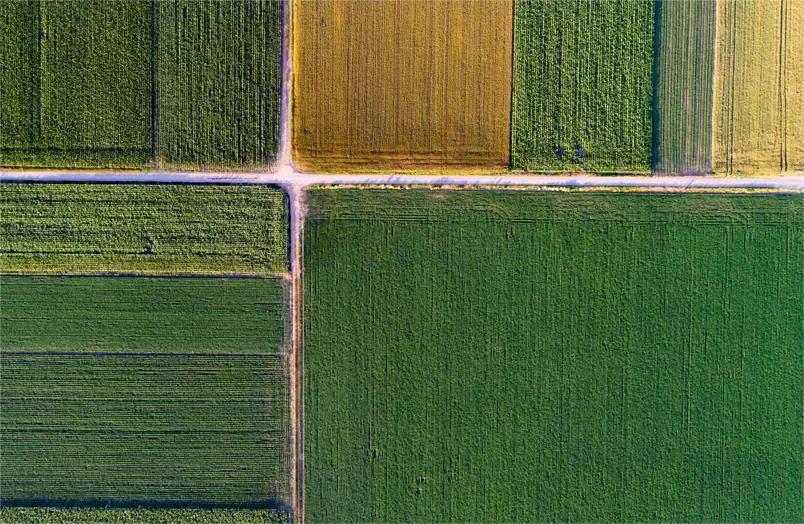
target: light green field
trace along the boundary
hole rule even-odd
[[[0,272],[19,274],[95,274],[104,273],[156,275],[205,274],[267,275],[288,272],[288,230],[286,197],[280,189],[262,186],[151,185],[129,184],[66,184],[2,183],[0,187]]]
[[[0,482],[3,506],[58,505],[231,506],[285,509],[289,501],[289,408],[285,352],[287,312],[285,281],[270,279],[214,279],[194,278],[34,277],[2,276],[2,367],[2,476]]]
[[[759,195],[318,190],[310,193],[304,243],[304,308],[305,514],[309,522],[800,522],[804,517],[803,348],[804,256],[804,204],[801,196]]]

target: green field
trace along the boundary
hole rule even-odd
[[[645,172],[651,169],[652,121],[652,78],[654,30],[654,2],[650,0],[597,0],[587,1],[524,0],[514,2],[514,43],[511,166],[514,170],[557,171]]]
[[[284,281],[272,279],[137,278],[1,276],[3,303],[0,319],[3,325],[2,358],[2,477],[0,483],[3,506],[65,504],[228,505],[284,508],[289,500],[289,436],[288,385],[284,355],[287,333],[286,287]]]
[[[193,0],[113,0],[93,1],[53,0],[4,0],[0,5],[0,117],[3,129],[0,145],[0,165],[16,167],[52,166],[102,168],[217,168],[254,168],[271,164],[278,149],[280,81],[280,3],[272,0],[218,0],[210,3]]]
[[[804,296],[804,204],[800,195],[635,194],[623,193],[315,190],[309,194],[304,246],[305,290],[304,301],[305,513],[309,522],[739,522],[801,522],[804,517],[803,348]]]
[[[143,508],[129,509],[65,508],[28,508],[2,507],[0,511],[0,522],[11,524],[189,524],[231,524],[290,523],[291,518],[289,513],[270,510],[226,509],[147,509]]]
[[[288,233],[286,197],[280,189],[262,186],[1,183],[0,188],[0,272],[19,274],[92,274],[105,273],[162,275],[185,274],[226,274],[265,275],[288,272]]]
[[[653,170],[655,174],[684,175],[701,175],[712,171],[713,76],[715,62],[716,0],[670,0],[657,3],[657,31],[656,75],[654,82],[654,147]]]
[[[280,27],[281,3],[275,0],[235,0],[208,2],[193,0],[156,1],[159,23],[158,30],[157,82],[158,90],[156,145],[158,162],[167,166],[186,165],[258,167],[272,163],[278,150],[280,82]]]

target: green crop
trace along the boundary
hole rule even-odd
[[[757,195],[319,190],[309,193],[304,245],[305,514],[309,522],[800,522],[804,517],[803,321],[804,283],[804,205],[801,195]]]
[[[715,52],[716,0],[671,0],[657,3],[656,31],[658,44],[656,54],[656,75],[654,80],[655,114],[653,171],[658,174],[699,175],[712,172],[712,141],[713,81]]]
[[[149,166],[191,168],[254,168],[272,163],[278,150],[280,82],[280,3],[272,0],[114,0],[92,1],[58,0],[4,0],[0,5],[0,120],[3,130],[0,142],[0,165],[29,167],[44,166],[104,168],[143,168]]]
[[[2,474],[0,485],[3,505],[76,504],[214,505],[284,507],[289,499],[289,420],[285,346],[287,313],[285,281],[272,279],[233,279],[116,277],[32,277],[2,276],[2,400]]]
[[[32,508],[2,507],[0,511],[0,522],[10,524],[223,524],[247,524],[290,523],[292,519],[290,513],[271,510],[229,509],[156,509],[138,508],[128,509],[106,508],[60,508],[56,507]]]
[[[514,2],[514,45],[511,167],[517,170],[548,171],[646,172],[651,168],[651,133],[654,2],[650,0],[599,0],[583,1],[524,0]]]
[[[187,274],[230,274],[263,275],[286,272],[288,267],[287,210],[284,193],[279,189],[261,186],[219,186],[183,185],[2,183],[0,187],[0,272],[20,274],[67,274],[130,273],[158,275]]]

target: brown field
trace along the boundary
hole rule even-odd
[[[715,171],[726,174],[766,174],[804,170],[804,0],[720,0],[718,4],[718,18],[715,80],[714,153]]]
[[[361,171],[372,170],[417,171],[438,169],[479,170],[491,171],[506,168],[509,160],[512,41],[512,0],[483,1],[347,0],[297,0],[293,3],[294,95],[293,152],[296,165],[306,171]]]

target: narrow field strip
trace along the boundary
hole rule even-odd
[[[304,239],[304,315],[305,515],[308,522],[366,521],[375,522],[610,522],[799,521],[804,518],[803,345],[804,202],[800,195],[735,195],[363,190],[311,190]]]
[[[673,175],[700,175],[712,172],[713,77],[715,64],[716,0],[670,0],[657,3],[656,39],[657,43],[654,85],[653,173]]]
[[[725,174],[765,174],[804,171],[804,44],[804,3],[799,0],[718,0],[717,5],[717,60],[715,74],[714,161],[716,171]]]
[[[5,276],[1,276],[3,341],[2,361],[3,475],[0,481],[3,505],[109,505],[220,505],[288,509],[290,501],[290,453],[289,388],[286,352],[289,334],[286,281],[274,279],[203,279]]]
[[[0,187],[0,204],[3,210],[0,220],[0,271],[7,274],[91,274],[106,273],[159,275],[190,274],[217,274],[266,275],[283,274],[288,271],[288,229],[286,197],[280,189],[262,186],[54,184],[3,183]]]

